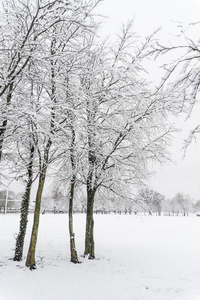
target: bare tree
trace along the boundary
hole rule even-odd
[[[159,88],[165,86],[172,90],[177,99],[174,103],[174,112],[182,112],[186,114],[186,119],[190,118],[193,109],[195,105],[199,99],[200,83],[200,41],[198,36],[196,33],[200,27],[200,22],[190,24],[185,30],[179,23],[180,33],[175,38],[168,43],[163,43],[159,42],[157,44],[152,52],[156,58],[160,57],[162,62],[164,58],[165,62],[163,66],[165,73],[160,84]],[[185,141],[185,150],[191,142],[193,138],[196,134],[200,132],[200,126],[198,123],[191,131],[189,135]]]

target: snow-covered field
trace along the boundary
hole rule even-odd
[[[18,263],[11,260],[15,243],[15,234],[18,230],[19,215],[10,214],[4,215],[0,213],[0,229],[1,233],[0,252],[0,300],[58,300],[152,300],[200,300],[200,217],[193,216],[187,217],[172,217],[108,215],[95,215],[96,259],[92,261],[81,257],[82,264],[76,265],[69,262],[69,241],[67,215],[57,215],[49,214],[41,215],[41,219],[37,249],[37,270],[31,271],[24,266],[25,261]],[[77,249],[80,256],[84,252],[84,245],[85,215],[75,215],[75,228]],[[26,255],[28,247],[33,216],[30,214],[24,254]]]

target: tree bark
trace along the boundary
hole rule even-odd
[[[15,253],[13,260],[16,261],[21,261],[23,256],[24,239],[25,237],[28,219],[29,207],[30,195],[33,179],[33,162],[34,150],[34,146],[31,147],[30,155],[30,159],[28,167],[28,179],[25,192],[22,198],[21,214],[20,219],[20,224],[19,233],[16,240]]]
[[[70,240],[70,244],[71,262],[75,263],[80,263],[78,259],[78,257],[75,244],[75,235],[73,229],[73,206],[74,190],[75,180],[75,176],[73,176],[71,182],[70,192],[69,205],[69,228]]]
[[[75,157],[74,149],[75,145],[75,131],[73,126],[71,123],[71,131],[72,137],[71,141],[70,154],[70,158],[72,170],[72,174],[73,174],[71,179],[70,188],[69,207],[69,225],[70,243],[70,248],[71,258],[71,262],[76,263],[80,263],[78,259],[78,257],[75,245],[75,235],[73,229],[73,208],[74,190],[76,177],[75,172],[76,168]]]
[[[35,254],[37,239],[39,224],[40,210],[41,204],[41,200],[43,188],[45,180],[45,175],[43,172],[39,177],[39,182],[36,199],[36,203],[34,215],[34,220],[33,227],[32,231],[30,244],[29,248],[26,262],[26,266],[30,268],[30,270],[36,269]]]
[[[42,169],[39,178],[38,191],[37,189],[36,202],[34,215],[34,219],[32,231],[30,244],[29,248],[26,262],[26,266],[31,270],[36,269],[35,254],[37,240],[39,224],[40,213],[41,205],[41,201],[44,184],[46,176],[46,171],[47,171],[49,151],[52,143],[50,139],[49,139],[46,146],[44,154],[44,159]]]
[[[87,255],[89,259],[94,259],[95,257],[95,252],[94,233],[94,224],[93,211],[94,201],[95,191],[94,189],[90,189],[90,187],[87,187],[87,203],[86,222],[85,243],[85,250],[84,254],[86,257]]]
[[[2,159],[2,154],[4,138],[4,135],[7,128],[7,124],[8,120],[6,115],[3,121],[1,126],[0,127],[0,163]],[[12,96],[13,86],[13,82],[12,82],[9,87],[8,96],[7,94],[6,103],[7,108],[10,105]]]
[[[96,111],[95,107],[90,108],[90,102],[87,102],[87,117],[88,125],[87,123],[88,135],[88,164],[89,168],[87,178],[87,204],[86,221],[85,244],[85,248],[84,255],[89,257],[87,258],[92,259],[96,258],[95,257],[94,250],[94,222],[93,213],[94,199],[96,190],[95,186],[96,176],[96,152],[95,154],[96,148],[96,143],[95,139],[96,135],[95,128],[94,123],[95,125],[95,115]]]

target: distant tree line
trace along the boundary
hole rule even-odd
[[[159,215],[176,216],[187,216],[192,213],[200,212],[200,200],[195,202],[190,196],[182,193],[177,193],[172,199],[168,199],[163,195],[153,190],[143,187],[133,199],[127,199],[123,200],[118,197],[113,196],[113,194],[101,194],[97,195],[94,207],[94,214],[123,214],[136,215],[140,214],[149,215],[154,215],[161,216]],[[41,208],[41,214],[50,213],[58,214],[61,213],[68,213],[69,204],[64,193],[58,189],[54,189],[49,195],[43,196]],[[21,205],[20,198],[21,200],[21,194],[16,194],[13,192],[9,192],[8,197],[7,212],[19,212]],[[73,209],[74,213],[86,213],[86,199],[83,194],[81,194],[75,198]],[[0,192],[0,211],[5,213],[6,190]],[[30,203],[29,211],[34,212],[34,203]]]

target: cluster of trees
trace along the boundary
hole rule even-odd
[[[143,207],[144,211],[148,211],[150,215],[154,213],[160,216],[162,212],[163,213],[169,215],[177,216],[180,214],[184,216],[187,216],[189,212],[193,213],[198,211],[198,200],[196,203],[191,199],[189,195],[186,195],[182,193],[178,193],[171,199],[166,199],[165,196],[153,190],[146,188],[140,190],[137,197],[136,198],[136,202],[140,202]]]
[[[156,191],[146,188],[141,188],[133,199],[129,198],[121,199],[122,198],[111,193],[98,193],[95,199],[94,208],[94,213],[99,214],[131,214],[138,215],[136,214],[155,215],[159,216],[162,215],[177,216],[181,215],[186,216],[190,213],[199,213],[200,209],[200,200],[195,202],[190,196],[182,193],[177,193],[172,199],[166,199],[165,196]],[[68,213],[69,209],[69,197],[61,190],[58,188],[50,192],[45,196],[42,197],[41,210],[41,214],[50,213]],[[16,194],[12,192],[7,193],[6,189],[5,190],[0,191],[0,212],[5,212],[5,207],[7,208],[7,212],[20,212],[22,193]],[[87,201],[84,192],[79,190],[79,194],[74,198],[73,205],[73,213],[86,213],[86,207]],[[31,202],[29,206],[29,211],[34,212],[34,202]],[[5,203],[7,198],[7,204]]]
[[[136,195],[132,198],[128,198],[121,199],[121,197],[114,195],[110,193],[99,193],[96,197],[94,205],[94,212],[98,214],[108,214],[112,213],[117,214],[144,214],[157,215],[159,216],[164,214],[173,216],[177,216],[181,215],[186,216],[190,213],[195,213],[200,211],[200,201],[195,202],[190,196],[182,193],[178,193],[171,199],[166,199],[166,197],[158,192],[147,188],[141,188]],[[68,201],[66,201],[66,197],[64,195],[61,191],[56,190],[56,191],[44,197],[42,205],[42,213],[48,212],[61,213],[68,212]],[[83,193],[77,196],[74,200],[74,213],[86,213],[86,200]]]
[[[34,220],[29,249],[25,265],[31,269],[36,268],[35,253],[41,207],[41,202],[46,176],[52,176],[57,185],[63,185],[68,202],[71,261],[75,263],[79,262],[75,245],[75,237],[73,229],[73,201],[79,192],[83,192],[86,198],[86,210],[85,255],[91,259],[95,258],[94,237],[94,222],[93,215],[95,199],[99,198],[106,192],[122,199],[133,199],[131,192],[135,186],[142,185],[149,173],[148,167],[153,160],[163,163],[168,156],[166,149],[173,130],[168,120],[169,114],[178,110],[182,107],[174,90],[178,84],[174,88],[166,89],[163,84],[157,90],[151,82],[145,80],[143,62],[150,54],[162,54],[163,49],[159,46],[155,49],[154,35],[140,40],[133,31],[133,21],[124,26],[114,42],[102,41],[98,36],[99,23],[94,11],[101,0],[78,1],[74,0],[10,0],[2,4],[0,23],[0,165],[0,178],[24,178],[25,189],[22,199],[20,227],[16,242],[14,260],[21,260],[23,256],[23,246],[27,222],[31,188],[36,179],[38,184],[35,202]]]
[[[186,216],[190,213],[189,212],[195,213],[193,212],[198,212],[198,200],[195,204],[192,200],[188,195],[185,195],[181,193],[177,193],[173,199],[167,200],[164,206],[165,211],[168,211],[169,215],[176,215],[183,214],[181,215]]]

